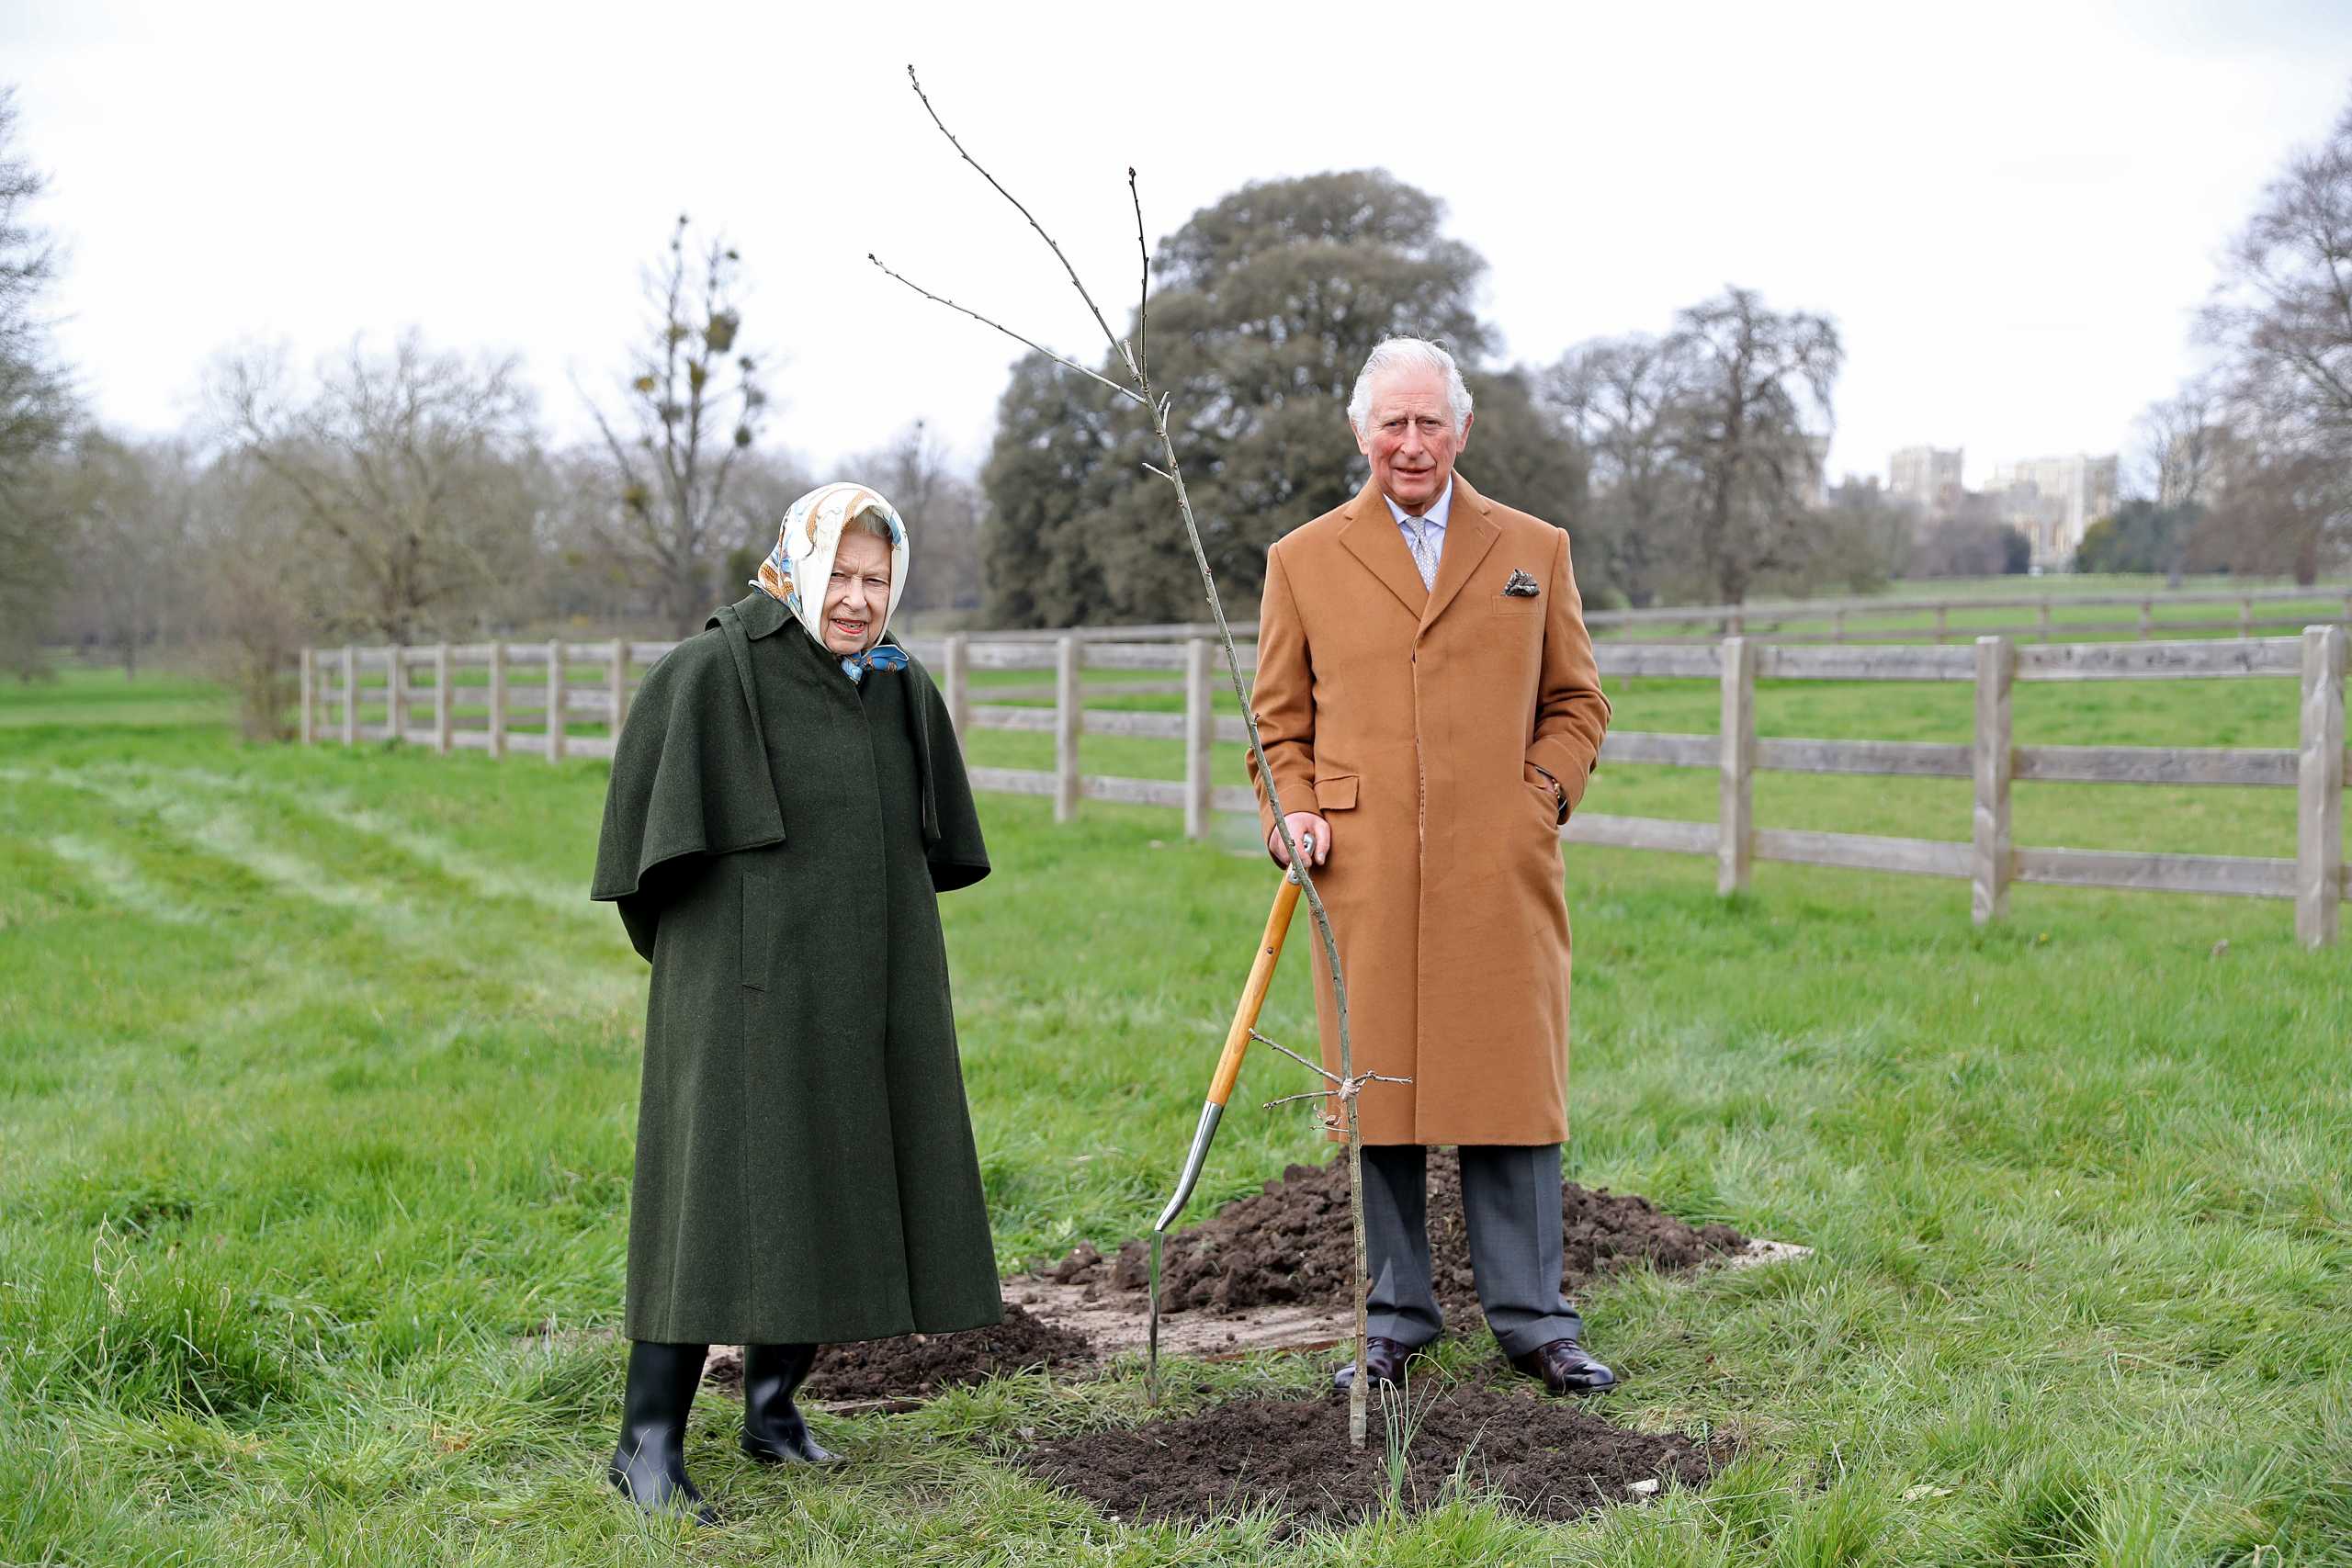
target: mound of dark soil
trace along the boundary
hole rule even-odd
[[[1018,1305],[1007,1303],[1001,1324],[972,1330],[936,1336],[919,1335],[825,1347],[799,1395],[820,1402],[928,1398],[944,1390],[1037,1368],[1091,1367],[1097,1356],[1084,1334],[1038,1319]],[[705,1382],[717,1386],[740,1391],[742,1377],[741,1354],[729,1349],[715,1351],[706,1368]]]
[[[1028,1469],[1075,1492],[1116,1519],[1228,1519],[1244,1508],[1272,1506],[1290,1527],[1352,1525],[1382,1510],[1390,1490],[1383,1413],[1375,1407],[1365,1449],[1349,1448],[1345,1397],[1302,1402],[1243,1401],[1196,1416],[1048,1442],[1021,1458]],[[1614,1426],[1569,1404],[1519,1393],[1458,1386],[1410,1396],[1412,1430],[1398,1504],[1411,1513],[1439,1503],[1459,1465],[1472,1487],[1499,1494],[1513,1510],[1544,1520],[1569,1520],[1607,1504],[1640,1500],[1632,1484],[1661,1479],[1701,1483],[1730,1456],[1730,1441],[1639,1432]]]
[[[1234,1201],[1206,1221],[1171,1235],[1165,1243],[1160,1298],[1162,1312],[1198,1310],[1232,1314],[1272,1303],[1345,1302],[1353,1267],[1347,1168],[1342,1156],[1320,1167],[1294,1165],[1261,1192]],[[1616,1195],[1567,1182],[1561,1196],[1565,1228],[1564,1288],[1572,1295],[1600,1275],[1643,1263],[1670,1273],[1744,1248],[1747,1238],[1726,1224],[1690,1225],[1638,1196]],[[1452,1150],[1431,1150],[1427,1163],[1428,1224],[1435,1290],[1450,1319],[1460,1325],[1479,1322],[1463,1212],[1458,1158]],[[1129,1239],[1111,1259],[1085,1243],[1044,1273],[1057,1281],[1141,1293],[1148,1290],[1148,1258],[1146,1241]]]

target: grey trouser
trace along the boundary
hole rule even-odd
[[[1560,1145],[1462,1145],[1459,1150],[1467,1234],[1476,1291],[1488,1325],[1507,1355],[1516,1356],[1564,1337],[1583,1339],[1584,1324],[1562,1292],[1563,1228]],[[1417,1348],[1436,1338],[1443,1327],[1441,1310],[1432,1290],[1430,1257],[1426,1228],[1426,1149],[1419,1145],[1365,1145],[1363,1155],[1369,1294],[1367,1333]]]

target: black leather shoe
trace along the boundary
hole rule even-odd
[[[1416,1353],[1415,1349],[1393,1339],[1377,1336],[1366,1336],[1364,1363],[1367,1376],[1371,1382],[1398,1384],[1404,1381],[1406,1361]],[[1351,1358],[1334,1371],[1333,1378],[1334,1387],[1344,1390],[1351,1386],[1355,1363]]]
[[[619,1443],[608,1468],[608,1480],[639,1508],[650,1513],[686,1512],[703,1525],[717,1521],[685,1472],[682,1452],[688,1414],[707,1358],[708,1346],[632,1341],[627,1373],[623,1427]]]
[[[817,1443],[794,1402],[794,1394],[813,1366],[820,1347],[811,1344],[744,1347],[743,1360],[744,1427],[741,1441],[744,1453],[763,1463],[839,1463],[839,1457]]]
[[[1577,1339],[1570,1337],[1552,1341],[1528,1352],[1508,1359],[1512,1369],[1542,1382],[1547,1393],[1554,1394],[1588,1393],[1608,1389],[1618,1381],[1611,1369],[1591,1356]]]

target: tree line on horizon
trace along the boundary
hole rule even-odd
[[[1363,361],[1380,340],[1408,334],[1443,344],[1461,365],[1476,410],[1459,469],[1485,493],[1571,530],[1588,600],[1647,604],[1666,595],[1736,600],[1763,586],[1802,591],[1826,580],[1872,587],[1899,565],[1871,542],[1823,525],[1816,493],[1841,350],[1835,323],[1821,314],[1772,310],[1755,291],[1735,288],[1679,312],[1667,334],[1589,343],[1547,367],[1493,363],[1498,333],[1474,308],[1485,260],[1442,231],[1443,204],[1382,170],[1360,170],[1250,184],[1192,217],[1156,254],[1147,320],[1127,328],[1175,399],[1192,495],[1220,582],[1245,602],[1261,592],[1266,548],[1284,533],[1354,496],[1366,472],[1347,431],[1345,406]],[[989,617],[1009,626],[1184,620],[1199,611],[1199,577],[1185,547],[1164,528],[1165,491],[1146,469],[1149,420],[1129,402],[1034,353],[1016,366],[981,482],[989,508],[982,536]]]
[[[90,421],[39,312],[58,260],[30,214],[43,181],[17,143],[14,101],[0,88],[0,668],[30,677],[60,640],[136,663],[155,647],[200,650],[240,686],[257,733],[282,724],[284,672],[304,643],[461,639],[578,627],[681,636],[746,580],[810,472],[775,434],[774,345],[747,336],[742,257],[680,220],[642,276],[645,326],[609,352],[610,385],[578,389],[598,434],[570,447],[549,442],[516,360],[440,349],[413,330],[378,350],[361,341],[304,370],[268,347],[225,349],[202,375],[202,414],[173,440],[132,441]],[[1486,261],[1444,228],[1441,200],[1375,168],[1249,184],[1193,215],[1152,256],[1147,354],[1169,390],[1210,559],[1234,599],[1255,599],[1271,542],[1356,493],[1365,471],[1346,430],[1344,405],[1365,354],[1387,335],[1428,336],[1455,353],[1476,403],[1462,471],[1487,493],[1569,529],[1588,603],[1639,605],[1879,588],[1894,577],[2023,570],[2022,536],[1923,519],[1872,481],[1824,482],[1843,347],[1835,321],[1731,285],[1648,331],[1589,340],[1544,363],[1504,363],[1475,299]],[[2328,270],[2352,255],[2352,108],[2320,146],[2292,154],[2233,248],[2198,331],[2213,367],[2143,417],[2136,496],[2091,530],[2078,564],[2086,570],[2288,573],[2304,580],[2343,563],[2352,544],[2352,305]],[[888,493],[924,543],[907,605],[967,625],[1006,626],[1188,620],[1199,612],[1198,571],[1165,525],[1166,493],[1145,469],[1148,422],[1098,385],[1033,354],[1013,367],[979,471],[960,472],[922,421],[839,465]]]

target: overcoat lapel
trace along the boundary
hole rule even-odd
[[[1434,583],[1419,624],[1424,632],[1448,607],[1491,549],[1501,530],[1487,514],[1490,506],[1456,470],[1453,479],[1454,492],[1449,510],[1444,546]]]
[[[1431,595],[1423,586],[1412,556],[1374,481],[1369,481],[1347,509],[1351,519],[1339,533],[1340,542],[1381,581],[1419,622]]]

